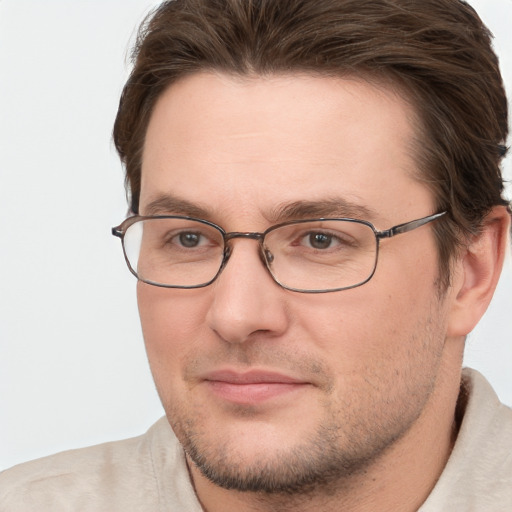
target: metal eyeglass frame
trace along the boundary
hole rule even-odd
[[[289,221],[273,225],[263,232],[227,232],[221,227],[209,221],[192,217],[175,215],[142,216],[138,215],[132,216],[126,219],[119,225],[111,229],[112,235],[121,239],[124,257],[130,271],[138,280],[154,286],[166,288],[193,289],[209,286],[217,279],[226,265],[232,253],[232,249],[228,242],[233,239],[238,238],[254,239],[259,242],[261,259],[272,278],[280,287],[292,291],[302,293],[326,293],[345,290],[361,286],[369,281],[375,273],[377,265],[381,239],[390,238],[400,234],[409,232],[438,219],[448,213],[445,211],[396,225],[386,230],[379,231],[368,221],[350,218],[320,218]],[[293,288],[283,284],[274,276],[270,267],[273,258],[272,254],[267,254],[263,244],[267,234],[283,226],[313,222],[317,221],[343,221],[363,224],[371,228],[375,236],[376,242],[375,260],[372,272],[365,280],[353,285],[331,289],[317,289],[309,290]],[[162,284],[141,278],[132,267],[126,253],[124,242],[124,236],[129,227],[137,222],[152,219],[172,219],[174,218],[195,221],[213,227],[221,233],[224,240],[223,257],[218,271],[210,281],[197,285],[190,286]]]

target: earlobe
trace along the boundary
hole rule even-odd
[[[505,256],[508,249],[508,235],[510,227],[510,214],[505,206],[497,206],[487,215],[480,233],[473,238],[461,254],[454,270],[455,274],[453,279],[454,295],[448,325],[448,337],[465,336],[471,332],[485,312],[491,300],[500,276]]]

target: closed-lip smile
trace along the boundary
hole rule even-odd
[[[213,395],[223,400],[238,404],[254,405],[298,391],[303,389],[310,384],[309,382],[277,372],[262,370],[239,371],[231,370],[217,370],[208,373],[203,376],[203,381]]]

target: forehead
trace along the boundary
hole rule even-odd
[[[383,215],[391,215],[393,209],[392,196],[400,199],[400,206],[417,201],[418,195],[429,201],[429,192],[413,178],[416,168],[411,149],[416,134],[413,111],[408,102],[392,89],[357,79],[295,75],[243,78],[201,72],[181,80],[167,89],[157,101],[148,126],[142,162],[141,210],[160,196],[168,194],[195,204],[204,209],[228,215],[262,214],[290,202],[331,200],[339,197],[347,202],[371,209],[381,208]]]

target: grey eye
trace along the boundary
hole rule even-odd
[[[311,233],[309,236],[309,244],[312,248],[319,249],[325,249],[330,247],[332,243],[332,236],[324,233]]]
[[[179,240],[180,244],[184,247],[191,248],[199,246],[201,235],[191,232],[185,232],[179,234]]]

